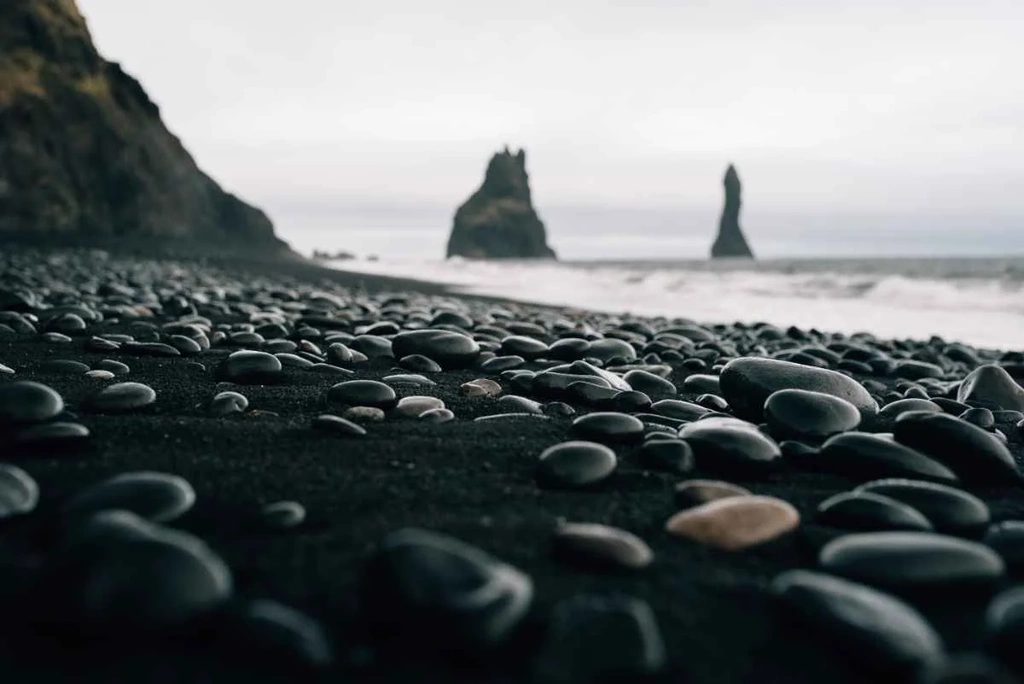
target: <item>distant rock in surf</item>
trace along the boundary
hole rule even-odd
[[[164,126],[158,108],[135,79],[97,53],[85,21],[73,0],[3,0],[0,4],[0,166],[0,239],[64,245],[81,244],[155,249],[158,245],[172,251],[200,249],[205,253],[216,244],[233,253],[289,254],[288,246],[275,236],[272,224],[264,213],[226,192],[198,168],[179,140]]]
[[[521,149],[514,155],[507,148],[493,156],[488,165],[483,184],[456,212],[446,254],[449,258],[455,256],[478,259],[541,258],[556,259],[555,252],[547,245],[545,227],[533,207],[525,164],[525,152]]]
[[[734,166],[730,163],[724,178],[725,202],[720,222],[718,234],[711,248],[711,258],[753,258],[753,254],[741,230],[739,223],[739,216],[741,205],[741,183]]]

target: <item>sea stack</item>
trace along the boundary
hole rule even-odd
[[[730,164],[724,177],[725,201],[719,227],[719,232],[711,248],[711,258],[753,258],[753,254],[741,230],[739,223],[739,215],[741,207],[741,183],[737,172],[734,166]]]
[[[231,251],[290,254],[287,245],[276,237],[267,215],[226,192],[201,171],[177,138],[164,127],[158,108],[135,79],[100,56],[74,0],[2,0],[0,8],[0,240],[17,240],[48,244],[87,244],[150,248],[162,245],[175,249],[208,248],[218,244]]]
[[[555,259],[557,254],[547,245],[545,228],[533,206],[525,164],[525,152],[521,148],[515,155],[506,148],[492,157],[487,167],[483,184],[456,212],[452,229],[447,246],[446,256],[479,259]]]

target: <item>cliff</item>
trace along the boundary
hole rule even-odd
[[[507,149],[494,155],[489,162],[482,185],[456,212],[446,251],[446,257],[456,256],[483,259],[520,258],[556,258],[555,252],[547,245],[545,227],[533,207],[525,164],[525,152],[521,149],[514,155]]]
[[[741,196],[741,185],[739,177],[734,166],[730,164],[724,177],[725,202],[719,225],[719,232],[711,248],[711,258],[753,258],[753,254],[743,234],[739,224],[739,215],[742,203]]]
[[[267,215],[221,189],[212,179],[201,171],[177,138],[164,127],[159,110],[136,81],[117,64],[105,61],[94,47],[87,25],[73,0],[1,0],[0,5],[0,240],[26,239],[57,244],[124,243],[138,244],[217,245],[251,251],[287,253],[287,245],[276,237]]]

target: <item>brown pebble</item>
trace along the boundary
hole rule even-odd
[[[385,418],[385,414],[383,410],[376,407],[360,406],[357,406],[346,409],[342,414],[343,418],[357,422],[382,422]]]
[[[735,496],[709,502],[677,513],[666,522],[666,529],[670,534],[720,549],[733,551],[740,550],[769,541],[795,529],[800,524],[799,512],[789,503],[780,499],[764,496]]]
[[[675,503],[678,508],[687,508],[707,503],[711,501],[737,496],[750,496],[752,492],[742,487],[725,481],[702,479],[692,479],[678,483],[675,488]]]
[[[590,565],[631,569],[643,569],[653,562],[653,552],[643,539],[625,530],[596,523],[561,523],[554,529],[553,542],[555,552],[577,561],[582,561]]]

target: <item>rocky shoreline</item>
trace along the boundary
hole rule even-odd
[[[449,295],[437,286],[331,272],[304,262],[146,259],[94,251],[11,249],[0,255],[0,514],[0,604],[9,618],[0,629],[0,669],[10,681],[286,681],[547,682],[640,681],[737,682],[947,682],[953,673],[984,669],[990,682],[1014,681],[1024,598],[1012,588],[1024,565],[1024,496],[1021,481],[1024,354],[980,350],[946,340],[895,341],[753,324],[705,325],[684,319],[635,319]]]

